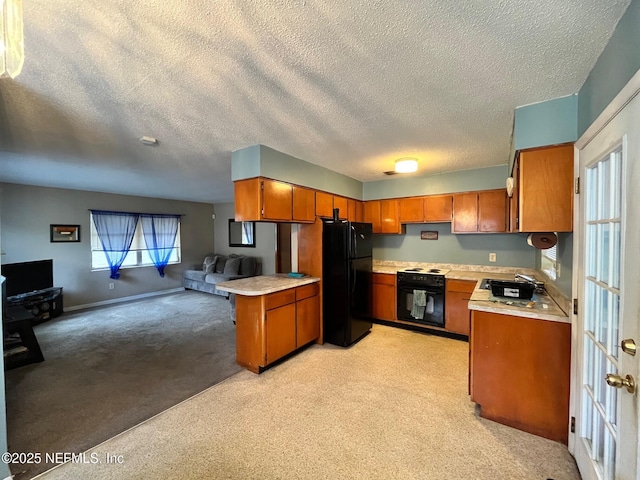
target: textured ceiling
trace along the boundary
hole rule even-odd
[[[17,80],[0,79],[0,181],[209,202],[232,201],[233,195],[230,173],[231,151],[259,143],[363,181],[381,180],[399,156],[416,156],[421,160],[417,175],[508,164],[514,107],[576,93],[609,39],[630,0],[482,0],[450,1],[434,0],[220,1],[190,0],[24,0],[26,61]],[[137,141],[142,134],[159,138],[159,146],[146,148]]]

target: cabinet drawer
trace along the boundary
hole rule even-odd
[[[312,284],[306,285],[296,288],[296,294],[295,296],[297,301],[310,297],[318,295],[319,290],[319,286],[317,282]]]
[[[295,301],[295,289],[290,289],[266,295],[265,298],[265,309],[268,310],[274,309],[287,304],[294,303]]]
[[[474,290],[477,283],[476,281],[454,280],[446,280],[446,291],[453,291],[467,293],[472,293]]]
[[[396,286],[396,275],[392,274],[374,273],[372,276],[372,283],[377,284],[392,285]]]

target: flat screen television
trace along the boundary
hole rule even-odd
[[[53,259],[7,264],[1,265],[1,273],[6,279],[6,295],[10,297],[21,294],[49,288],[53,287]]]

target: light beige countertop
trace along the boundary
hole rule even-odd
[[[275,275],[269,275],[257,276],[234,280],[227,281],[216,284],[216,288],[220,290],[239,295],[250,296],[259,296],[280,291],[318,282],[320,279],[316,277],[305,277],[299,278],[289,277],[285,274],[277,274]]]
[[[476,288],[470,298],[469,309],[538,319],[570,323],[571,319],[549,294],[535,294],[533,307],[527,307],[528,301],[515,300],[508,304],[492,296],[490,290],[483,290],[479,288],[482,279],[487,278],[502,280],[513,280],[515,272],[530,275],[537,279],[541,279],[541,275],[537,270],[530,268],[506,267],[496,267],[480,265],[443,264],[433,263],[385,261],[373,261],[373,273],[394,274],[407,268],[422,268],[424,272],[432,268],[436,268],[449,271],[445,274],[446,279],[473,281],[477,282]],[[561,303],[567,308],[569,300],[554,292]]]
[[[477,284],[475,289],[470,298],[468,306],[469,310],[481,311],[537,319],[568,323],[572,321],[566,314],[546,292],[541,294],[535,293],[531,300],[515,299],[507,299],[504,297],[494,297],[488,289],[480,289],[481,278]],[[496,275],[491,277],[495,279],[506,279],[513,280],[512,276],[507,277],[505,276]],[[483,278],[487,278],[486,273]]]

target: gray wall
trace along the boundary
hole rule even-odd
[[[110,194],[83,191],[10,184],[3,184],[0,194],[2,249],[7,254],[2,256],[2,264],[50,258],[54,259],[54,284],[64,288],[64,307],[83,305],[130,296],[162,291],[182,286],[182,271],[192,264],[201,264],[204,255],[213,249],[213,205],[200,203]],[[89,209],[100,209],[138,212],[183,214],[181,225],[182,264],[167,266],[164,279],[160,277],[155,267],[122,269],[120,279],[114,281],[109,278],[109,271],[91,271]],[[49,225],[56,224],[79,224],[81,229],[81,243],[49,243]],[[115,282],[115,290],[108,290],[109,282]]]
[[[526,244],[526,234],[451,234],[451,226],[448,222],[439,224],[414,224],[406,226],[406,235],[375,235],[373,242],[373,257],[377,260],[413,261],[420,262],[465,264],[494,266],[535,267],[535,260],[536,250]],[[438,240],[420,240],[420,231],[438,231]],[[489,262],[489,252],[497,252],[497,262]]]
[[[611,38],[597,61],[579,92],[578,101],[578,136],[582,135],[586,130],[640,68],[640,0],[633,0],[619,22]]]
[[[214,211],[216,216],[214,224],[215,236],[215,253],[229,254],[233,253],[251,256],[255,256],[261,259],[262,269],[262,274],[269,275],[275,273],[276,235],[276,223],[256,222],[256,248],[242,247],[228,247],[228,220],[234,218],[234,203],[227,203],[223,204],[214,204]]]

